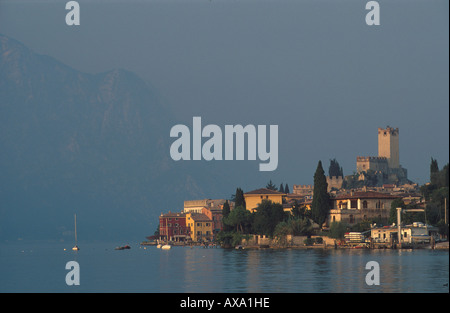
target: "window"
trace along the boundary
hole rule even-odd
[[[367,209],[368,208],[368,204],[366,200],[364,200],[363,203],[363,209]]]
[[[349,223],[354,223],[354,216],[351,214],[350,213],[349,219]]]
[[[356,209],[357,207],[357,200],[351,200],[351,209]]]

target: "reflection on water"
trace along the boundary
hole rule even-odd
[[[428,292],[448,292],[448,288],[443,285],[448,282],[448,252],[424,250],[399,251],[395,250],[251,250],[221,250],[215,251],[194,249],[185,253],[185,264],[184,268],[185,292],[281,292],[285,293],[294,292]],[[369,271],[364,268],[369,261],[377,261],[380,265],[380,286],[367,286],[365,278]]]
[[[449,251],[415,250],[323,250],[319,249],[301,250],[290,249],[286,250],[227,250],[218,248],[208,249],[197,247],[174,247],[170,250],[162,250],[152,246],[145,249],[136,244],[132,249],[123,251],[114,251],[115,244],[85,244],[79,252],[73,252],[62,244],[31,244],[0,244],[0,263],[1,277],[0,292],[196,292],[200,293],[219,292],[247,293],[254,292],[292,293],[307,292],[448,292],[449,270]],[[81,286],[70,287],[65,284],[65,263],[74,259],[80,264]],[[380,266],[380,286],[367,286],[364,279],[369,271],[364,268],[368,261],[377,261]]]

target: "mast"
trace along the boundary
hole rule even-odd
[[[77,244],[77,235],[76,220],[76,214],[74,215],[75,225],[75,236],[76,246]]]

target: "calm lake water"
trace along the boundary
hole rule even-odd
[[[170,250],[163,250],[152,247],[143,248],[137,243],[132,245],[130,250],[115,251],[114,247],[121,244],[109,243],[80,243],[80,252],[71,251],[72,245],[67,243],[36,243],[16,242],[0,244],[0,292],[87,292],[214,293],[265,293],[378,292],[418,292],[449,293],[449,251],[415,250],[320,250],[316,249],[304,250],[227,250],[218,248],[184,247],[174,247]],[[77,261],[80,267],[80,286],[68,286],[65,280],[66,274],[70,272],[64,268],[69,261]],[[364,268],[369,261],[377,261],[380,266],[380,285],[368,286],[364,280],[369,271]]]

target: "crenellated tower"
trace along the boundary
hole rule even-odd
[[[378,156],[374,157],[370,156],[357,156],[357,173],[359,173],[372,171],[377,177],[377,183],[380,185],[386,183],[392,184],[390,183],[400,184],[410,182],[407,178],[407,170],[400,165],[399,156],[399,129],[387,126],[386,128],[378,128]]]
[[[378,128],[378,156],[387,158],[389,168],[396,169],[400,167],[399,158],[399,128],[392,128],[387,125],[386,129]]]

